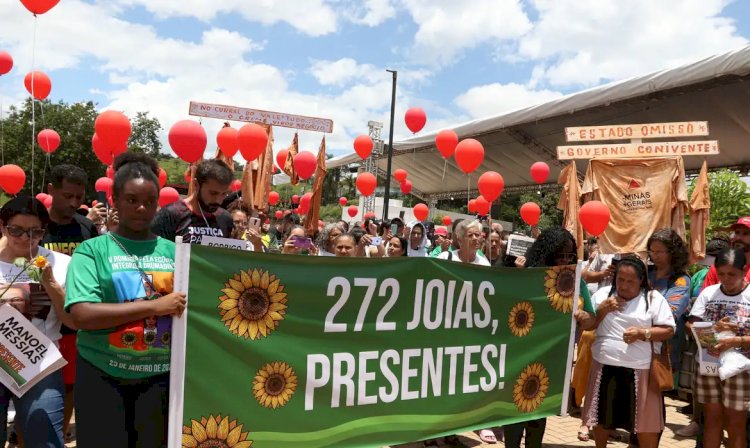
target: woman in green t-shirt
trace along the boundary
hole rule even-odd
[[[158,166],[153,159],[142,154],[125,153],[117,158],[112,193],[114,207],[119,215],[119,225],[114,232],[84,242],[77,248],[69,267],[65,306],[79,329],[76,381],[76,409],[77,441],[80,446],[132,447],[166,447],[171,329],[171,316],[180,316],[186,306],[185,293],[172,292],[175,244],[151,233],[151,223],[156,213],[159,195]]]

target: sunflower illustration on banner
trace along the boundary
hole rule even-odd
[[[191,420],[191,427],[183,426],[182,437],[182,448],[251,448],[253,443],[252,440],[248,440],[249,432],[243,430],[243,425],[234,420],[230,421],[230,417],[226,416],[225,417],[209,415],[208,417],[201,417],[200,421],[195,420]]]
[[[576,282],[576,271],[575,266],[556,266],[547,270],[544,284],[546,294],[551,306],[556,310],[563,313],[571,313],[573,308],[573,296],[575,292]]]
[[[265,337],[278,328],[279,324],[285,317],[287,306],[287,295],[284,291],[284,286],[280,284],[280,280],[266,271],[252,269],[238,273],[228,279],[220,291],[224,294],[218,298],[220,302],[217,306],[220,310],[221,319],[229,329],[231,333],[246,339],[258,339]]]

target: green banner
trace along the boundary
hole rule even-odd
[[[173,380],[185,374],[181,402],[181,417],[171,416],[185,447],[227,446],[231,448],[365,446],[383,446],[542,417],[560,413],[568,371],[572,312],[576,281],[574,266],[539,269],[489,268],[427,258],[353,259],[276,255],[191,246],[189,264],[188,308],[184,341],[173,341]]]

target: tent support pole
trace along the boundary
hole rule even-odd
[[[397,71],[393,70],[385,70],[392,73],[392,95],[390,120],[389,141],[387,151],[387,165],[383,209],[383,215],[382,219],[388,219],[388,213],[390,197],[391,174],[392,166],[393,142],[395,111],[396,90],[397,80]]]

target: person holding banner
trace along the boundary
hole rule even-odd
[[[4,300],[13,298],[11,283],[14,288],[23,287],[25,296],[29,301],[25,306],[25,314],[35,327],[57,345],[61,337],[61,326],[62,322],[75,329],[72,319],[63,309],[64,294],[61,290],[65,283],[70,256],[44,249],[40,245],[50,222],[48,211],[39,200],[28,197],[17,197],[6,203],[0,210],[0,226],[2,233],[0,244],[0,284],[8,285],[0,288],[0,297]],[[43,379],[19,398],[14,396],[8,388],[0,385],[0,440],[6,441],[7,413],[9,402],[13,399],[16,410],[15,422],[26,446],[63,446],[63,430],[64,389],[62,371],[58,370]],[[42,273],[41,278],[33,278],[28,270],[16,262],[19,258],[25,261],[32,260]]]
[[[646,264],[635,255],[626,255],[618,263],[613,276],[612,285],[599,290],[592,299],[597,308],[595,317],[587,313],[579,319],[584,329],[596,329],[596,339],[592,348],[593,358],[583,412],[584,425],[594,428],[594,435],[597,448],[605,448],[611,430],[620,428],[636,434],[640,448],[654,448],[658,446],[660,433],[664,430],[664,399],[659,387],[655,385],[649,375],[652,358],[652,351],[658,353],[662,342],[670,340],[674,334],[675,322],[669,304],[659,292],[650,289]]]
[[[743,248],[724,249],[715,258],[714,269],[721,283],[704,288],[694,304],[690,314],[689,328],[695,322],[705,321],[714,323],[718,331],[731,330],[736,336],[721,339],[715,348],[721,352],[732,349],[738,350],[746,356],[750,355],[750,338],[747,331],[750,326],[750,284],[745,277],[745,270],[747,259]],[[703,447],[708,448],[717,448],[721,446],[724,424],[728,432],[729,448],[745,448],[747,441],[747,411],[750,404],[750,371],[743,371],[723,381],[719,376],[711,376],[700,373],[696,376],[696,400],[703,405],[704,424]]]
[[[157,209],[159,193],[158,166],[148,155],[126,152],[116,158],[113,191],[114,206],[119,212],[120,223],[115,232],[86,241],[77,248],[70,264],[65,306],[79,329],[75,405],[78,447],[161,447],[166,445],[172,316],[180,316],[186,307],[185,293],[173,291],[175,244],[152,233],[151,226]]]

